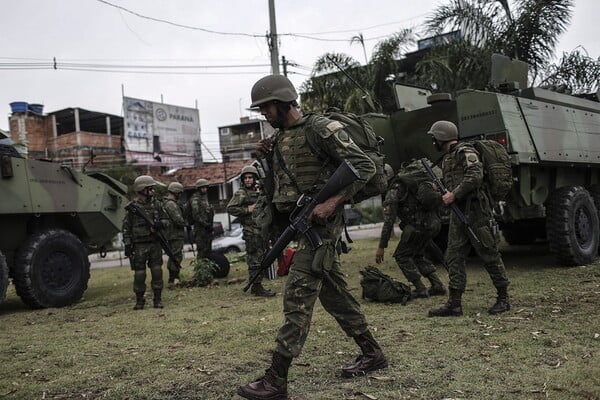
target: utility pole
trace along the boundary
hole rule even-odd
[[[267,41],[269,46],[271,57],[272,75],[280,75],[279,68],[279,64],[278,41],[276,24],[275,7],[274,0],[268,0],[269,8],[270,31],[267,35]]]

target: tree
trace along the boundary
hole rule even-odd
[[[364,43],[364,37],[362,33],[359,33],[359,34],[352,37],[350,41],[350,44],[359,43],[361,44],[363,50],[365,61],[365,65],[369,64],[368,63],[368,60],[366,52],[365,44]]]
[[[581,94],[592,93],[600,90],[600,58],[594,59],[577,49],[572,52],[563,54],[558,64],[552,64],[544,71],[544,75],[541,80],[541,85],[547,87],[560,91],[576,94]],[[583,52],[586,52],[582,47]]]
[[[482,54],[495,52],[529,63],[533,82],[550,61],[554,53],[559,36],[565,31],[571,18],[573,4],[573,0],[515,0],[512,10],[507,0],[450,0],[449,4],[438,7],[426,22],[427,29],[433,33],[441,33],[445,28],[460,29],[466,42],[480,49],[488,49]]]

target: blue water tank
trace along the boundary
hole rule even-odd
[[[28,108],[28,103],[26,102],[11,102],[10,105],[12,114],[13,113],[17,113],[21,112],[22,113],[27,112]]]
[[[28,110],[33,113],[38,114],[43,114],[43,109],[44,105],[40,104],[29,104],[28,106]]]

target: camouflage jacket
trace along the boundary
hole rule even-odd
[[[162,206],[161,221],[163,225],[163,231],[167,240],[185,239],[185,230],[186,222],[183,216],[183,212],[179,204],[173,199],[167,198],[162,201]]]
[[[124,245],[129,245],[137,243],[152,242],[156,240],[147,222],[141,217],[131,211],[127,211],[123,221],[122,229],[123,241]],[[156,220],[160,219],[159,215],[160,209],[160,205],[154,198],[147,202],[143,202],[137,199],[131,200],[143,209],[149,218]]]
[[[469,143],[462,142],[453,145],[448,153],[444,157],[442,163],[442,168],[445,184],[449,191],[453,192],[459,202],[463,201],[470,197],[475,197],[482,193],[483,177],[483,165],[475,148]]]
[[[242,186],[234,195],[227,205],[227,212],[233,216],[238,217],[242,225],[245,234],[260,234],[260,229],[252,217],[252,212],[248,211],[248,206],[255,204],[261,192],[257,190],[250,190]]]
[[[212,231],[212,227],[214,216],[214,210],[208,201],[208,195],[202,195],[196,191],[190,199],[191,213],[196,229],[202,229],[206,231]]]

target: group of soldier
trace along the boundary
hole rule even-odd
[[[326,312],[333,316],[347,336],[353,339],[361,353],[353,362],[341,369],[343,378],[359,376],[387,367],[388,363],[380,345],[373,335],[358,302],[348,288],[341,266],[337,248],[344,226],[343,208],[376,172],[375,164],[352,140],[341,123],[317,114],[302,115],[298,107],[296,89],[286,77],[270,74],[257,81],[251,89],[252,108],[258,110],[275,129],[275,134],[257,143],[256,156],[267,165],[272,183],[268,192],[257,189],[258,172],[254,167],[245,167],[241,174],[241,187],[228,204],[227,211],[241,220],[248,253],[249,275],[259,277],[251,292],[258,296],[272,297],[274,293],[262,287],[257,265],[265,250],[265,227],[276,231],[279,224],[285,224],[303,194],[315,194],[325,185],[339,163],[345,160],[353,166],[361,178],[316,206],[309,217],[309,223],[322,241],[317,247],[299,232],[296,238],[298,245],[283,291],[283,322],[276,336],[271,363],[263,375],[254,381],[239,387],[237,393],[246,399],[287,399],[288,371],[294,358],[300,355],[309,332],[317,298]],[[397,216],[401,218],[401,237],[393,256],[406,277],[413,285],[415,298],[449,294],[447,302],[427,313],[431,317],[457,317],[463,314],[462,297],[466,284],[466,259],[472,247],[479,256],[497,291],[496,302],[487,310],[492,315],[510,310],[507,288],[509,284],[492,224],[493,214],[490,200],[483,189],[483,165],[472,144],[458,142],[458,128],[450,121],[437,121],[429,131],[435,146],[444,153],[440,171],[448,190],[444,193],[429,180],[410,188],[393,174],[384,202],[385,221],[375,259],[381,263]],[[183,188],[174,184],[169,185],[169,197],[159,205],[153,197],[154,179],[144,176],[134,182],[135,200],[150,214],[163,209],[168,216],[157,226],[151,226],[130,213],[126,217],[123,231],[125,244],[134,272],[134,289],[137,299],[135,309],[144,308],[145,266],[151,268],[155,307],[162,307],[160,294],[162,289],[161,252],[152,239],[154,230],[172,226],[178,232],[168,239],[182,245],[180,218],[171,218],[178,210],[175,203]],[[468,227],[454,214],[450,215],[448,243],[445,259],[449,277],[448,289],[442,282],[428,256],[427,247],[440,230],[441,224],[438,213],[439,207],[457,205],[471,222]],[[204,179],[197,183],[198,191],[191,200],[199,257],[212,227],[213,211],[207,200]],[[169,263],[170,281],[178,278],[178,268]],[[426,287],[421,277],[427,278],[431,285]]]
[[[162,252],[165,246],[171,254],[167,263],[168,275],[168,283],[171,287],[179,282],[181,265],[183,258],[183,247],[185,240],[185,229],[189,229],[190,221],[186,220],[184,209],[179,201],[184,189],[181,183],[173,182],[168,185],[166,199],[156,199],[154,190],[157,183],[151,176],[143,175],[136,178],[132,187],[134,198],[126,207],[127,213],[123,221],[122,231],[125,254],[129,259],[131,268],[134,273],[133,290],[136,296],[135,310],[142,310],[145,304],[146,280],[146,268],[151,270],[151,286],[153,293],[153,304],[155,308],[163,308],[161,293],[163,289]],[[189,200],[189,208],[195,234],[196,255],[198,259],[208,258],[211,250],[214,210],[207,199],[208,179],[199,179],[196,183],[196,191]]]

